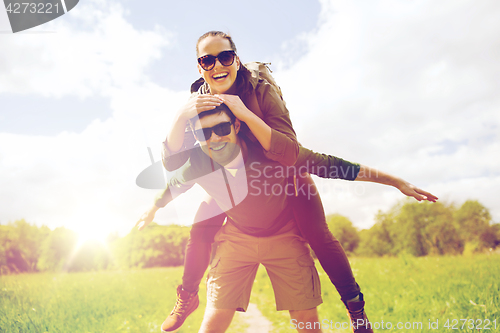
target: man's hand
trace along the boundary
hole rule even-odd
[[[136,222],[135,227],[137,227],[139,231],[142,230],[153,221],[156,212],[159,208],[155,205],[153,205],[150,209],[143,213],[139,220]]]
[[[413,197],[418,201],[427,200],[431,202],[435,202],[439,199],[430,193],[422,190],[418,188],[410,183],[398,177],[393,176],[389,174],[369,167],[362,164],[356,180],[357,181],[365,181],[388,185],[393,186],[397,188],[404,194],[408,196]]]
[[[404,194],[408,196],[414,197],[414,198],[419,201],[426,200],[433,202],[437,202],[438,198],[430,193],[422,190],[411,184],[405,181],[402,181],[400,185],[398,187],[400,191]]]

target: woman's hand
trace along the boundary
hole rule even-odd
[[[271,147],[271,143],[272,129],[260,118],[256,114],[249,110],[241,100],[239,96],[233,95],[222,94],[220,95],[215,95],[220,97],[222,101],[226,104],[233,113],[238,120],[245,122],[248,127],[264,149],[264,150],[269,151]]]
[[[254,117],[256,115],[250,110],[249,110],[241,100],[239,96],[236,95],[220,94],[218,95],[213,95],[219,97],[222,102],[228,106],[235,116],[237,118],[242,121],[247,122],[250,117]]]
[[[188,102],[178,111],[169,131],[166,140],[167,147],[171,153],[176,153],[182,149],[184,141],[184,135],[187,123],[192,118],[193,118],[202,112],[214,109],[222,103],[222,100],[217,96],[206,94],[201,94],[190,98]]]
[[[180,109],[178,114],[180,118],[182,118],[185,122],[202,112],[214,109],[222,103],[222,99],[215,95],[205,94],[200,94],[196,96],[191,98],[190,98],[188,102]]]

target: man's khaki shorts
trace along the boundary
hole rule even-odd
[[[304,310],[313,308],[322,303],[320,283],[317,271],[307,243],[301,236],[294,220],[292,220],[283,227],[277,234],[267,237],[256,237],[245,234],[240,231],[233,225],[226,223],[216,235],[215,240],[218,244],[211,266],[207,280],[207,306],[211,306],[217,309],[235,309],[245,312],[248,306],[253,283],[260,263],[265,266],[271,281],[274,290],[277,310]]]

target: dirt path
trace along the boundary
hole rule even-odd
[[[253,333],[257,332],[262,333],[268,333],[272,332],[272,323],[268,319],[264,317],[260,311],[254,303],[250,303],[246,313],[242,313],[239,319],[248,325],[247,333]]]

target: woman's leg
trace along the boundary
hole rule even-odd
[[[316,187],[310,175],[305,175],[297,176],[297,196],[291,198],[294,215],[298,226],[302,234],[308,241],[325,271],[336,288],[340,295],[342,300],[350,300],[359,295],[360,289],[354,278],[350,264],[343,248],[338,240],[333,236],[328,228],[322,203]]]
[[[346,306],[347,312],[353,325],[353,332],[358,333],[367,332],[369,333],[373,331],[366,315],[364,308],[365,303],[359,287],[354,278],[351,267],[344,250],[339,242],[331,233],[326,222],[323,206],[316,187],[310,175],[306,174],[297,177],[297,196],[291,198],[294,214],[297,224],[303,235],[308,241],[311,247],[314,251],[322,266],[339,293],[343,302]],[[307,189],[307,191],[301,191],[301,189]]]
[[[181,327],[185,320],[192,312],[196,310],[199,304],[198,291],[199,285],[210,262],[211,246],[214,241],[214,236],[221,227],[227,215],[222,212],[216,203],[212,198],[207,198],[200,206],[195,217],[195,222],[192,227],[186,248],[184,266],[184,273],[182,279],[182,285],[178,286],[177,291],[177,301],[170,315],[166,318],[161,327],[163,331],[169,332],[174,331]]]
[[[184,272],[182,280],[182,285],[184,290],[191,292],[197,291],[204,274],[210,262],[211,248],[215,235],[224,223],[226,216],[211,197],[206,199],[200,206],[195,217],[195,222],[192,227],[186,248],[184,266]]]

